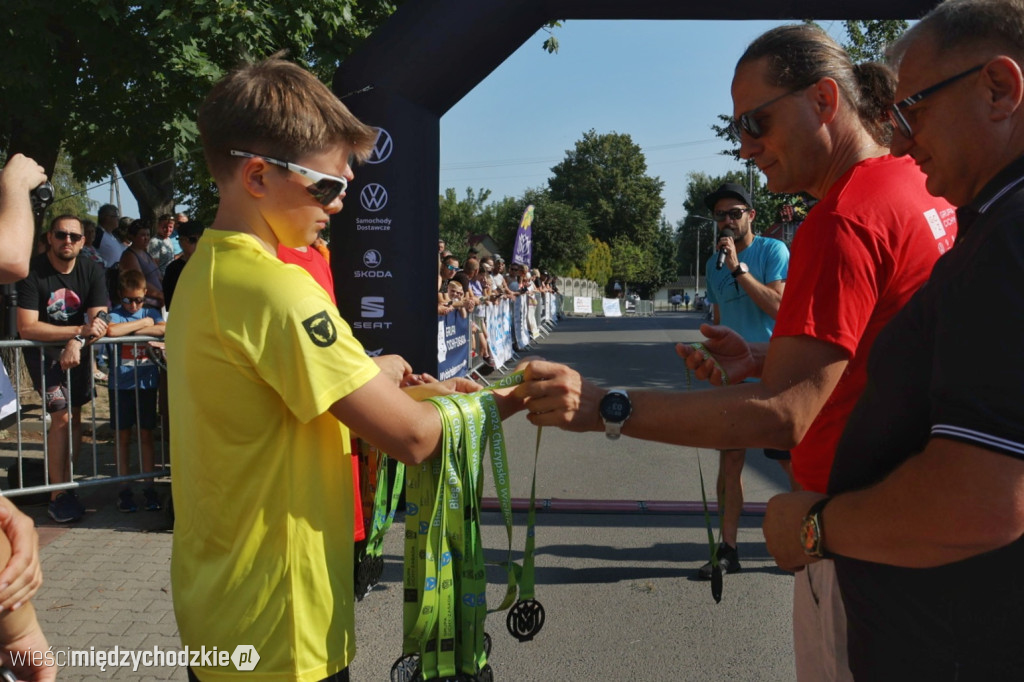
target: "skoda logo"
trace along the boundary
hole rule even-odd
[[[368,211],[373,212],[379,211],[385,207],[388,201],[388,194],[385,188],[378,183],[369,183],[361,189],[359,197],[362,207]]]
[[[393,148],[392,136],[383,128],[378,128],[378,136],[370,156],[366,162],[370,164],[378,164],[387,160],[391,155]]]
[[[374,249],[370,249],[365,252],[363,256],[363,262],[366,267],[371,268],[376,268],[380,266],[382,258],[380,252]]]

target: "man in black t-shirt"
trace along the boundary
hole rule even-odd
[[[906,33],[892,51],[899,58],[899,82],[890,116],[894,127],[893,154],[911,156],[927,175],[927,190],[959,206],[957,244],[937,262],[929,280],[878,336],[869,359],[867,386],[846,426],[833,463],[827,496],[805,492],[774,497],[767,512],[789,518],[803,532],[768,548],[781,565],[802,566],[823,557],[833,558],[848,620],[849,667],[857,680],[1024,680],[1024,649],[1021,645],[1024,600],[1024,332],[1024,90],[1024,5],[1018,0],[946,0]]]
[[[18,283],[17,327],[21,339],[64,344],[24,350],[25,360],[36,389],[43,397],[45,408],[51,419],[47,447],[49,482],[53,484],[69,482],[71,478],[68,430],[70,421],[75,449],[81,446],[81,406],[92,400],[91,363],[83,354],[83,347],[106,334],[107,325],[99,314],[106,311],[107,296],[103,269],[91,260],[77,258],[85,243],[82,223],[76,216],[63,215],[54,219],[47,234],[48,250],[31,260],[29,276]],[[52,493],[48,513],[56,522],[63,523],[80,519],[84,511],[73,490]]]

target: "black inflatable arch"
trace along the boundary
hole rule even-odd
[[[438,232],[439,161],[439,120],[445,113],[548,21],[566,19],[778,20],[808,18],[825,20],[918,18],[936,3],[932,0],[862,0],[835,4],[818,0],[735,0],[725,3],[672,0],[407,0],[336,72],[333,89],[359,118],[382,129],[373,158],[357,170],[357,178],[349,189],[345,210],[334,218],[331,226],[332,262],[339,308],[369,353],[399,353],[418,371],[436,371],[436,239]]]

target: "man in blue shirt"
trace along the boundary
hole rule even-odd
[[[770,340],[785,284],[788,269],[789,251],[784,242],[755,235],[751,227],[757,213],[747,192],[740,184],[726,183],[705,198],[706,205],[712,212],[720,233],[715,252],[707,263],[708,301],[714,304],[714,325],[727,325],[749,342],[766,342]],[[720,450],[717,490],[722,519],[721,540],[717,553],[723,573],[732,573],[740,570],[737,546],[738,525],[743,503],[742,472],[745,461],[745,449]],[[791,487],[795,488],[788,452],[765,448],[765,455],[778,461],[789,477]],[[708,562],[698,570],[698,578],[711,579],[712,565]],[[722,266],[717,266],[720,252],[725,256]],[[721,234],[726,228],[732,231],[731,236]]]

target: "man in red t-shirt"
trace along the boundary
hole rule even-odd
[[[817,26],[795,25],[775,28],[754,41],[738,63],[731,88],[736,114],[733,131],[741,141],[740,156],[753,160],[767,177],[769,190],[778,193],[805,192],[820,200],[803,223],[793,243],[787,284],[770,344],[749,344],[725,327],[702,326],[713,359],[683,343],[676,348],[699,377],[723,384],[723,369],[730,386],[708,392],[607,392],[562,365],[532,362],[517,393],[526,399],[531,423],[594,431],[704,448],[768,447],[791,450],[794,476],[807,489],[824,492],[839,436],[864,385],[867,353],[878,332],[929,276],[934,261],[953,244],[956,228],[954,211],[948,202],[928,195],[924,176],[911,160],[893,158],[887,151],[892,128],[882,122],[893,95],[892,75],[876,64],[854,67],[843,49]],[[846,653],[846,620],[831,560],[781,567],[798,572],[794,595],[794,645],[798,680],[851,680]],[[770,501],[763,527],[769,550],[798,536],[808,508],[794,510]],[[760,383],[737,383],[750,376],[760,376]]]

